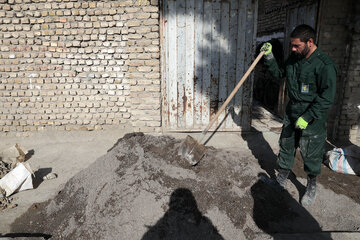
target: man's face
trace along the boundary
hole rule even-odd
[[[297,56],[302,58],[306,57],[310,50],[308,45],[309,43],[309,41],[305,43],[305,42],[300,41],[300,39],[298,38],[291,38],[291,51]]]

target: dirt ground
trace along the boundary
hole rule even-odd
[[[358,176],[345,175],[332,172],[324,165],[319,179],[317,199],[313,206],[304,208],[299,203],[304,191],[306,182],[300,157],[298,155],[286,191],[276,192],[265,181],[275,175],[275,164],[277,149],[278,132],[272,132],[280,126],[270,118],[253,121],[254,128],[248,133],[216,133],[208,144],[205,157],[194,167],[178,156],[177,151],[184,135],[162,136],[145,135],[141,133],[118,133],[122,136],[117,141],[114,134],[102,141],[107,152],[98,151],[100,135],[91,137],[79,145],[78,152],[74,151],[74,143],[62,143],[68,147],[69,151],[56,159],[37,161],[35,148],[33,163],[43,164],[37,172],[43,175],[52,171],[58,172],[59,178],[37,183],[36,189],[15,194],[13,198],[18,198],[18,208],[6,209],[0,213],[1,222],[5,225],[0,226],[1,237],[52,239],[301,239],[359,239],[360,217],[360,180]],[[21,201],[25,196],[29,198],[27,202]],[[33,197],[39,193],[43,197]],[[82,152],[84,148],[88,149],[87,153]],[[55,157],[49,153],[48,157]]]

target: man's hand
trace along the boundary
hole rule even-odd
[[[307,122],[301,117],[299,117],[295,124],[295,127],[302,130],[306,129],[307,125],[308,127],[308,122]]]
[[[268,42],[267,42],[263,44],[260,50],[262,52],[264,52],[264,55],[267,55],[271,53],[272,51],[272,45]]]
[[[264,52],[264,57],[266,60],[270,60],[270,59],[274,58],[274,56],[272,52],[272,45],[268,42],[267,42],[263,44],[260,50],[262,52]]]

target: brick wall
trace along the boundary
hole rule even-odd
[[[337,92],[334,106],[329,110],[328,125],[328,130],[331,134],[331,137],[336,138],[341,141],[354,140],[359,137],[358,130],[359,118],[359,114],[356,106],[360,104],[359,91],[360,72],[359,63],[359,49],[356,44],[359,44],[359,19],[355,22],[355,18],[359,18],[356,14],[355,4],[359,9],[359,2],[352,0],[337,1],[335,0],[323,1],[321,12],[321,23],[319,35],[319,45],[335,62],[339,70],[337,85]]]
[[[160,114],[160,76],[159,5],[158,0],[88,1],[66,0],[0,0],[0,132],[23,132],[47,129],[66,130],[86,130],[101,129],[110,126],[131,127],[136,131],[158,131],[161,123]]]

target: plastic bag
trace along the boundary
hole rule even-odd
[[[327,152],[326,157],[326,162],[330,168],[331,169],[336,172],[341,173],[355,175],[359,175],[360,173],[360,156],[353,146],[349,146],[351,147],[343,148],[335,148],[332,150]]]

